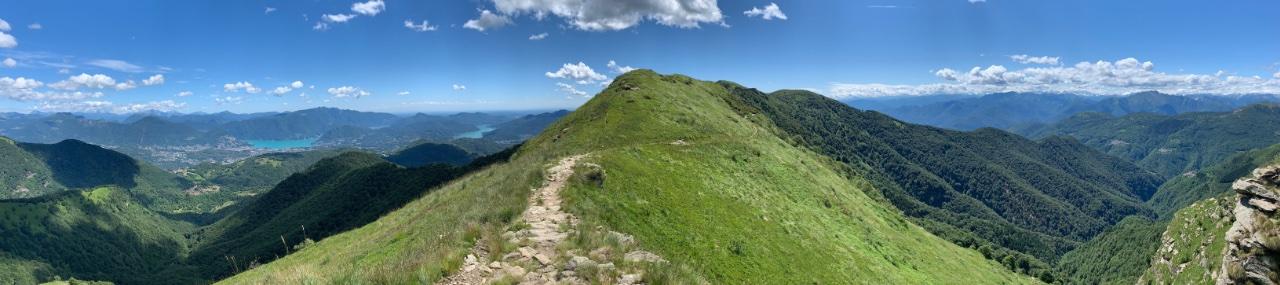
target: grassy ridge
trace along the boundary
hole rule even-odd
[[[714,283],[727,283],[808,280],[830,283],[893,281],[912,283],[1012,283],[1035,282],[982,259],[978,252],[957,247],[911,224],[891,207],[873,200],[869,184],[856,177],[845,177],[820,156],[794,147],[770,133],[767,119],[740,117],[727,106],[734,99],[719,85],[679,76],[661,76],[649,71],[635,71],[619,77],[608,89],[525,145],[512,160],[459,179],[366,226],[324,240],[290,256],[223,281],[229,284],[297,282],[336,283],[428,283],[455,269],[475,239],[502,229],[524,208],[529,189],[541,183],[541,174],[548,163],[565,155],[590,153],[606,173],[602,184],[575,182],[568,189],[569,208],[585,221],[633,233],[638,243],[679,265],[687,266]]]

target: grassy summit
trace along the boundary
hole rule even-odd
[[[602,93],[525,144],[511,160],[461,178],[361,228],[330,237],[289,256],[224,281],[231,284],[289,282],[348,283],[359,279],[373,283],[430,283],[456,270],[474,242],[489,240],[512,224],[514,218],[525,208],[529,190],[541,184],[544,168],[561,157],[588,153],[564,194],[568,210],[585,224],[634,235],[637,245],[661,256],[698,278],[650,280],[681,282],[703,280],[716,284],[836,283],[967,284],[1031,283],[1035,280],[1005,270],[972,250],[958,247],[915,226],[880,198],[871,184],[821,156],[776,137],[772,122],[764,116],[741,116],[730,106],[742,103],[719,84],[676,75],[664,76],[643,69],[620,76]],[[490,250],[502,251],[506,246],[497,243]]]

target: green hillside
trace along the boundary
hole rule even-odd
[[[1225,234],[1232,224],[1232,210],[1236,202],[1235,195],[1213,198],[1197,202],[1178,211],[1172,218],[1160,241],[1164,245],[1152,259],[1156,262],[1139,278],[1141,284],[1214,284],[1213,274],[1218,271],[1221,265],[1223,250],[1226,246]]]
[[[0,137],[0,199],[26,198],[37,197],[66,190],[65,186],[57,182],[48,166],[39,158],[26,151],[10,138]]]
[[[343,150],[315,150],[313,151],[263,154],[227,164],[202,164],[176,171],[179,175],[195,184],[194,188],[185,189],[187,194],[182,212],[205,217],[202,219],[219,218],[226,213],[225,209],[231,209],[267,191],[291,175],[307,169],[322,159],[338,155]]]
[[[1165,231],[1168,220],[1154,220],[1143,217],[1133,216],[1123,220],[1099,235],[1063,256],[1056,267],[1061,273],[1080,284],[1134,284],[1150,264],[1151,256],[1156,252],[1161,234]]]
[[[1252,170],[1265,165],[1280,161],[1280,143],[1269,147],[1253,150],[1236,154],[1214,165],[1201,170],[1174,177],[1165,183],[1147,203],[1154,209],[1163,216],[1169,216],[1180,209],[1198,201],[1232,192],[1231,187],[1232,182],[1250,174]]]
[[[573,179],[565,193],[568,210],[579,217],[583,226],[598,226],[631,234],[638,245],[668,259],[672,268],[684,268],[697,278],[648,273],[646,283],[702,279],[711,283],[846,283],[853,279],[865,283],[949,283],[954,284],[1029,283],[1035,280],[1012,273],[973,250],[958,247],[932,235],[904,218],[893,206],[877,201],[878,192],[866,181],[814,153],[803,150],[775,136],[768,117],[743,117],[730,106],[743,103],[720,85],[675,75],[665,77],[643,69],[620,76],[602,93],[531,140],[511,160],[463,177],[361,228],[330,237],[300,251],[224,281],[228,283],[402,283],[430,283],[456,270],[476,240],[493,241],[525,207],[529,190],[542,182],[541,174],[548,163],[568,155],[589,154],[582,166],[598,165],[600,172]],[[498,253],[510,249],[499,243],[485,247]]]
[[[457,146],[450,144],[442,144],[427,142],[422,142],[402,149],[391,155],[386,158],[389,161],[407,167],[417,167],[436,164],[463,165],[471,161],[472,155],[465,150]]]
[[[1280,105],[1266,104],[1257,104],[1244,107],[1231,112],[1191,113],[1169,116],[1144,113],[1118,117],[1096,113],[1082,113],[1048,127],[1027,132],[1028,137],[1041,137],[1053,135],[1069,135],[1094,148],[1115,156],[1128,159],[1145,168],[1155,171],[1165,177],[1172,177],[1197,171],[1216,164],[1235,154],[1280,143]]]
[[[235,271],[236,264],[226,262],[225,258],[234,257],[243,266],[256,262],[264,263],[290,252],[290,247],[307,239],[319,239],[369,223],[386,213],[418,197],[426,190],[455,178],[461,170],[446,166],[436,166],[407,169],[391,164],[372,154],[357,152],[349,152],[335,157],[322,160],[309,170],[290,177],[236,213],[196,233],[198,243],[189,262],[194,265],[204,265],[213,277]]]
[[[766,117],[776,123],[786,138],[809,147],[838,161],[862,175],[884,192],[889,201],[930,231],[959,244],[982,249],[987,255],[1011,268],[1050,280],[1055,279],[1049,265],[1067,251],[1129,215],[1151,215],[1141,203],[1159,186],[1159,177],[1122,160],[1107,156],[1069,139],[1053,137],[1036,142],[994,129],[961,132],[905,123],[875,112],[856,110],[839,102],[811,92],[786,90],[767,94],[730,83],[722,83],[746,103],[737,108],[739,113]]]
[[[0,202],[0,265],[6,273],[0,273],[0,280],[18,280],[29,285],[33,281],[50,281],[54,276],[92,280],[112,280],[124,284],[168,284],[193,282],[190,275],[180,273],[182,268],[173,266],[182,260],[188,247],[184,234],[193,230],[192,225],[167,219],[158,213],[145,207],[124,191],[114,187],[101,187],[92,190],[65,192],[44,197]]]

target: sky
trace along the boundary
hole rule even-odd
[[[1153,89],[1173,94],[1217,94],[1280,93],[1280,1],[905,0],[783,0],[761,1],[670,0],[250,1],[0,1],[0,112],[62,111],[123,113],[150,110],[186,112],[247,112],[296,110],[323,106],[385,112],[427,112],[577,108],[621,72],[640,67],[707,80],[728,80],[764,90],[806,89],[836,98],[946,94],[980,94],[1011,91],[1116,95]]]

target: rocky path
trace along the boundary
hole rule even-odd
[[[584,155],[578,155],[565,158],[549,169],[543,186],[535,190],[529,198],[528,207],[522,214],[521,220],[529,224],[529,228],[510,235],[513,240],[523,239],[528,241],[515,252],[506,255],[499,261],[483,264],[482,261],[490,260],[488,251],[479,241],[464,261],[463,268],[453,275],[446,278],[437,284],[486,284],[507,276],[519,279],[521,284],[558,284],[561,280],[556,262],[559,256],[556,246],[571,234],[564,230],[574,228],[577,219],[561,210],[561,199],[559,193],[573,173],[573,168]],[[519,263],[536,265],[536,269],[528,273]]]

